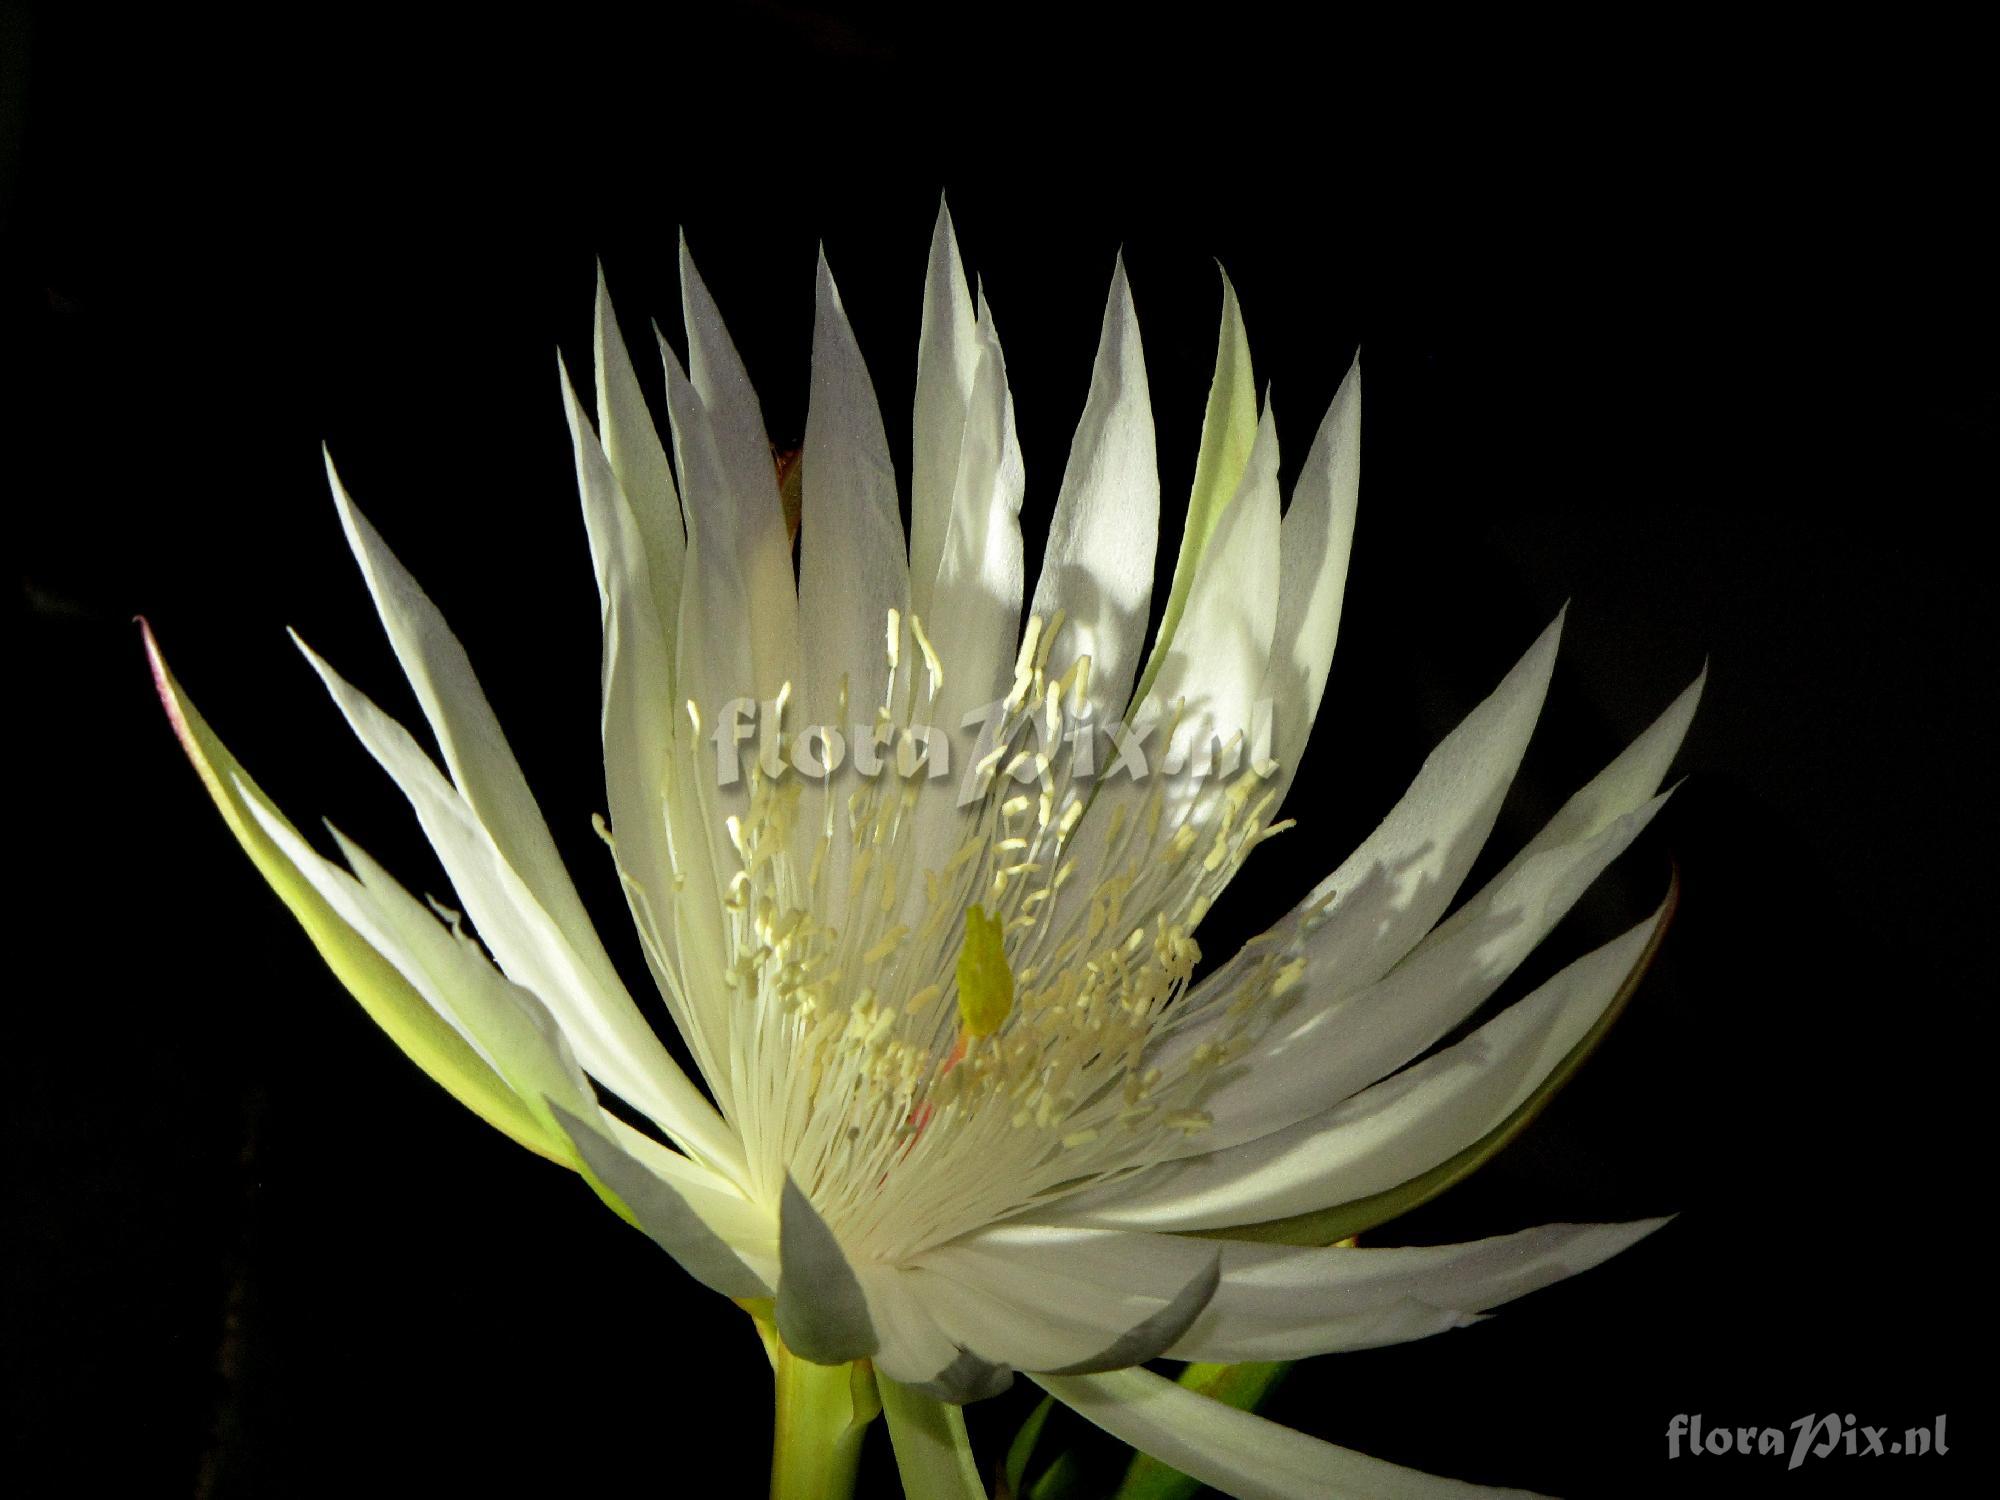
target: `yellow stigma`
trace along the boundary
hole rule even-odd
[[[965,911],[965,935],[956,966],[959,1011],[965,1031],[973,1037],[984,1037],[996,1031],[1010,1013],[1014,998],[1014,977],[1003,948],[1003,923],[996,917],[989,917],[980,905],[970,905]]]

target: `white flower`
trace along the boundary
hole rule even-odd
[[[1219,1233],[1371,1199],[1424,1176],[1506,1122],[1603,1014],[1655,934],[1663,912],[1581,959],[1455,1046],[1425,1054],[1477,1009],[1660,807],[1656,791],[1695,706],[1698,682],[1447,922],[1438,923],[1490,830],[1540,710],[1560,621],[1431,755],[1375,833],[1272,929],[1195,983],[1201,916],[1264,836],[1304,748],[1334,650],[1358,482],[1359,369],[1348,371],[1282,518],[1272,411],[1257,412],[1244,327],[1229,293],[1183,544],[1159,634],[1143,655],[1160,507],[1147,379],[1123,267],[1114,274],[1094,372],[1031,595],[1018,522],[1024,474],[993,317],[969,298],[948,221],[941,214],[924,293],[907,547],[876,398],[829,272],[821,260],[797,563],[756,395],[685,250],[686,371],[664,341],[671,466],[599,286],[595,431],[563,378],[602,610],[607,830],[652,973],[706,1091],[675,1063],[608,961],[461,647],[334,478],[346,534],[443,757],[443,773],[412,736],[308,652],[347,721],[409,799],[480,941],[419,903],[344,838],[345,869],[313,852],[209,733],[153,651],[167,709],[230,826],[348,986],[405,1051],[464,1103],[527,1147],[575,1169],[702,1283],[767,1315],[788,1355],[823,1365],[872,1359],[912,1485],[923,1480],[925,1434],[963,1432],[927,1405],[990,1395],[1020,1370],[1118,1437],[1238,1496],[1454,1490],[1227,1408],[1139,1368],[1146,1360],[1281,1360],[1422,1337],[1601,1261],[1656,1225],[1555,1226],[1464,1245],[1405,1250],[1285,1244]],[[885,757],[912,723],[946,727],[997,701],[985,738],[952,773],[810,776],[789,767],[799,725],[878,726]],[[1156,752],[1191,753],[1262,722],[1269,761],[1224,775],[1111,775],[1107,726],[1152,714]],[[788,739],[748,743],[726,776],[743,699],[776,705]],[[601,1089],[650,1120],[670,1148],[599,1107]]]

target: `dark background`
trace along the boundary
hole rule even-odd
[[[1981,722],[1992,694],[1989,521],[1998,457],[1988,133],[1963,36],[1770,34],[1676,10],[1672,26],[1378,36],[1345,14],[1312,26],[1218,9],[1175,37],[1157,13],[1012,10],[974,23],[745,3],[619,23],[560,6],[527,29],[342,10],[227,17],[47,4],[4,8],[5,514],[20,558],[12,722],[16,981],[7,1009],[4,1468],[13,1493],[237,1496],[372,1492],[757,1494],[769,1393],[751,1331],[558,1173],[487,1132],[395,1053],[321,966],[216,819],[160,717],[130,617],[145,611],[203,712],[295,820],[327,814],[416,886],[443,890],[431,858],[282,635],[288,623],[397,712],[411,712],[323,494],[319,444],[466,641],[617,958],[640,975],[589,814],[599,806],[596,611],[550,354],[587,370],[592,259],[601,256],[636,349],[652,316],[678,336],[674,233],[684,224],[783,442],[803,431],[815,243],[823,239],[874,374],[894,448],[906,454],[922,264],[940,190],[1000,319],[1028,462],[1031,558],[1081,405],[1114,251],[1127,252],[1155,397],[1171,559],[1212,357],[1219,257],[1238,286],[1293,474],[1353,348],[1366,357],[1365,483],[1342,643],[1291,834],[1217,916],[1212,951],[1273,916],[1373,824],[1423,756],[1568,598],[1572,614],[1547,713],[1494,845],[1502,856],[1712,658],[1680,795],[1523,974],[1531,980],[1649,910],[1678,861],[1685,900],[1662,960],[1607,1045],[1533,1131],[1481,1175],[1395,1228],[1411,1242],[1678,1210],[1678,1222],[1613,1264],[1441,1340],[1303,1366],[1271,1414],[1367,1452],[1464,1477],[1565,1493],[1955,1493],[1986,1445],[1987,1417],[1962,1370],[1988,1347],[1987,1259],[1972,1210],[1986,1190],[1993,799]],[[1665,1459],[1671,1416],[1767,1427],[1829,1410],[1897,1429],[1950,1413],[1949,1459]],[[1028,1407],[1020,1393],[973,1411],[990,1455]]]

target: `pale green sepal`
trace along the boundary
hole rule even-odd
[[[1679,903],[1679,875],[1676,869],[1653,932],[1617,992],[1593,1026],[1523,1103],[1489,1133],[1437,1166],[1396,1187],[1323,1210],[1250,1225],[1202,1230],[1200,1236],[1296,1245],[1328,1245],[1382,1225],[1429,1201],[1478,1169],[1527,1128],[1600,1043],[1623,1011],[1656,956]]]
[[[962,1407],[938,1400],[877,1373],[877,1385],[907,1500],[985,1500],[986,1493],[967,1434]]]
[[[710,1229],[672,1186],[646,1168],[581,1118],[550,1099],[553,1115],[583,1158],[593,1187],[615,1209],[619,1209],[693,1278],[712,1290],[736,1300],[769,1297],[772,1291],[723,1238]]]
[[[795,1182],[788,1177],[780,1205],[780,1281],[773,1319],[784,1345],[802,1358],[818,1364],[841,1364],[873,1355],[879,1345],[864,1292],[833,1233]]]
[[[1015,1435],[1002,1466],[1000,1500],[1013,1500],[1022,1495],[1028,1469],[1055,1403],[1053,1397],[1044,1396]]]
[[[577,1109],[594,1102],[589,1085],[557,1023],[537,997],[502,974],[452,914],[418,901],[365,852],[328,823],[328,829],[349,865],[346,871],[318,854],[273,811],[245,798],[251,812],[281,853],[329,905],[335,914],[390,963],[530,1108],[551,1144],[561,1144],[562,1135],[545,1101],[559,1098]]]
[[[335,975],[404,1053],[458,1101],[518,1143],[558,1164],[569,1165],[563,1146],[551,1140],[526,1104],[393,966],[338,915],[276,846],[251,810],[252,801],[286,829],[291,826],[202,719],[170,673],[149,626],[142,623],[145,645],[162,703],[179,740],[228,827],[260,873],[298,921]]]
[[[1195,1363],[1185,1367],[1177,1382],[1182,1386],[1241,1411],[1254,1411],[1291,1370],[1291,1361],[1228,1364]],[[1204,1484],[1144,1452],[1136,1454],[1112,1500],[1193,1500]]]
[[[1222,276],[1224,300],[1214,376],[1211,385],[1181,545],[1168,598],[1149,659],[1133,699],[1134,709],[1144,700],[1162,666],[1191,592],[1199,562],[1246,470],[1257,435],[1258,413],[1247,334],[1234,290],[1225,272]]]

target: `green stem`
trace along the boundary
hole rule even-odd
[[[816,1365],[796,1356],[774,1337],[772,1343],[776,1410],[770,1500],[848,1500],[852,1493],[866,1429],[880,1408],[872,1372],[866,1362],[833,1366]]]

